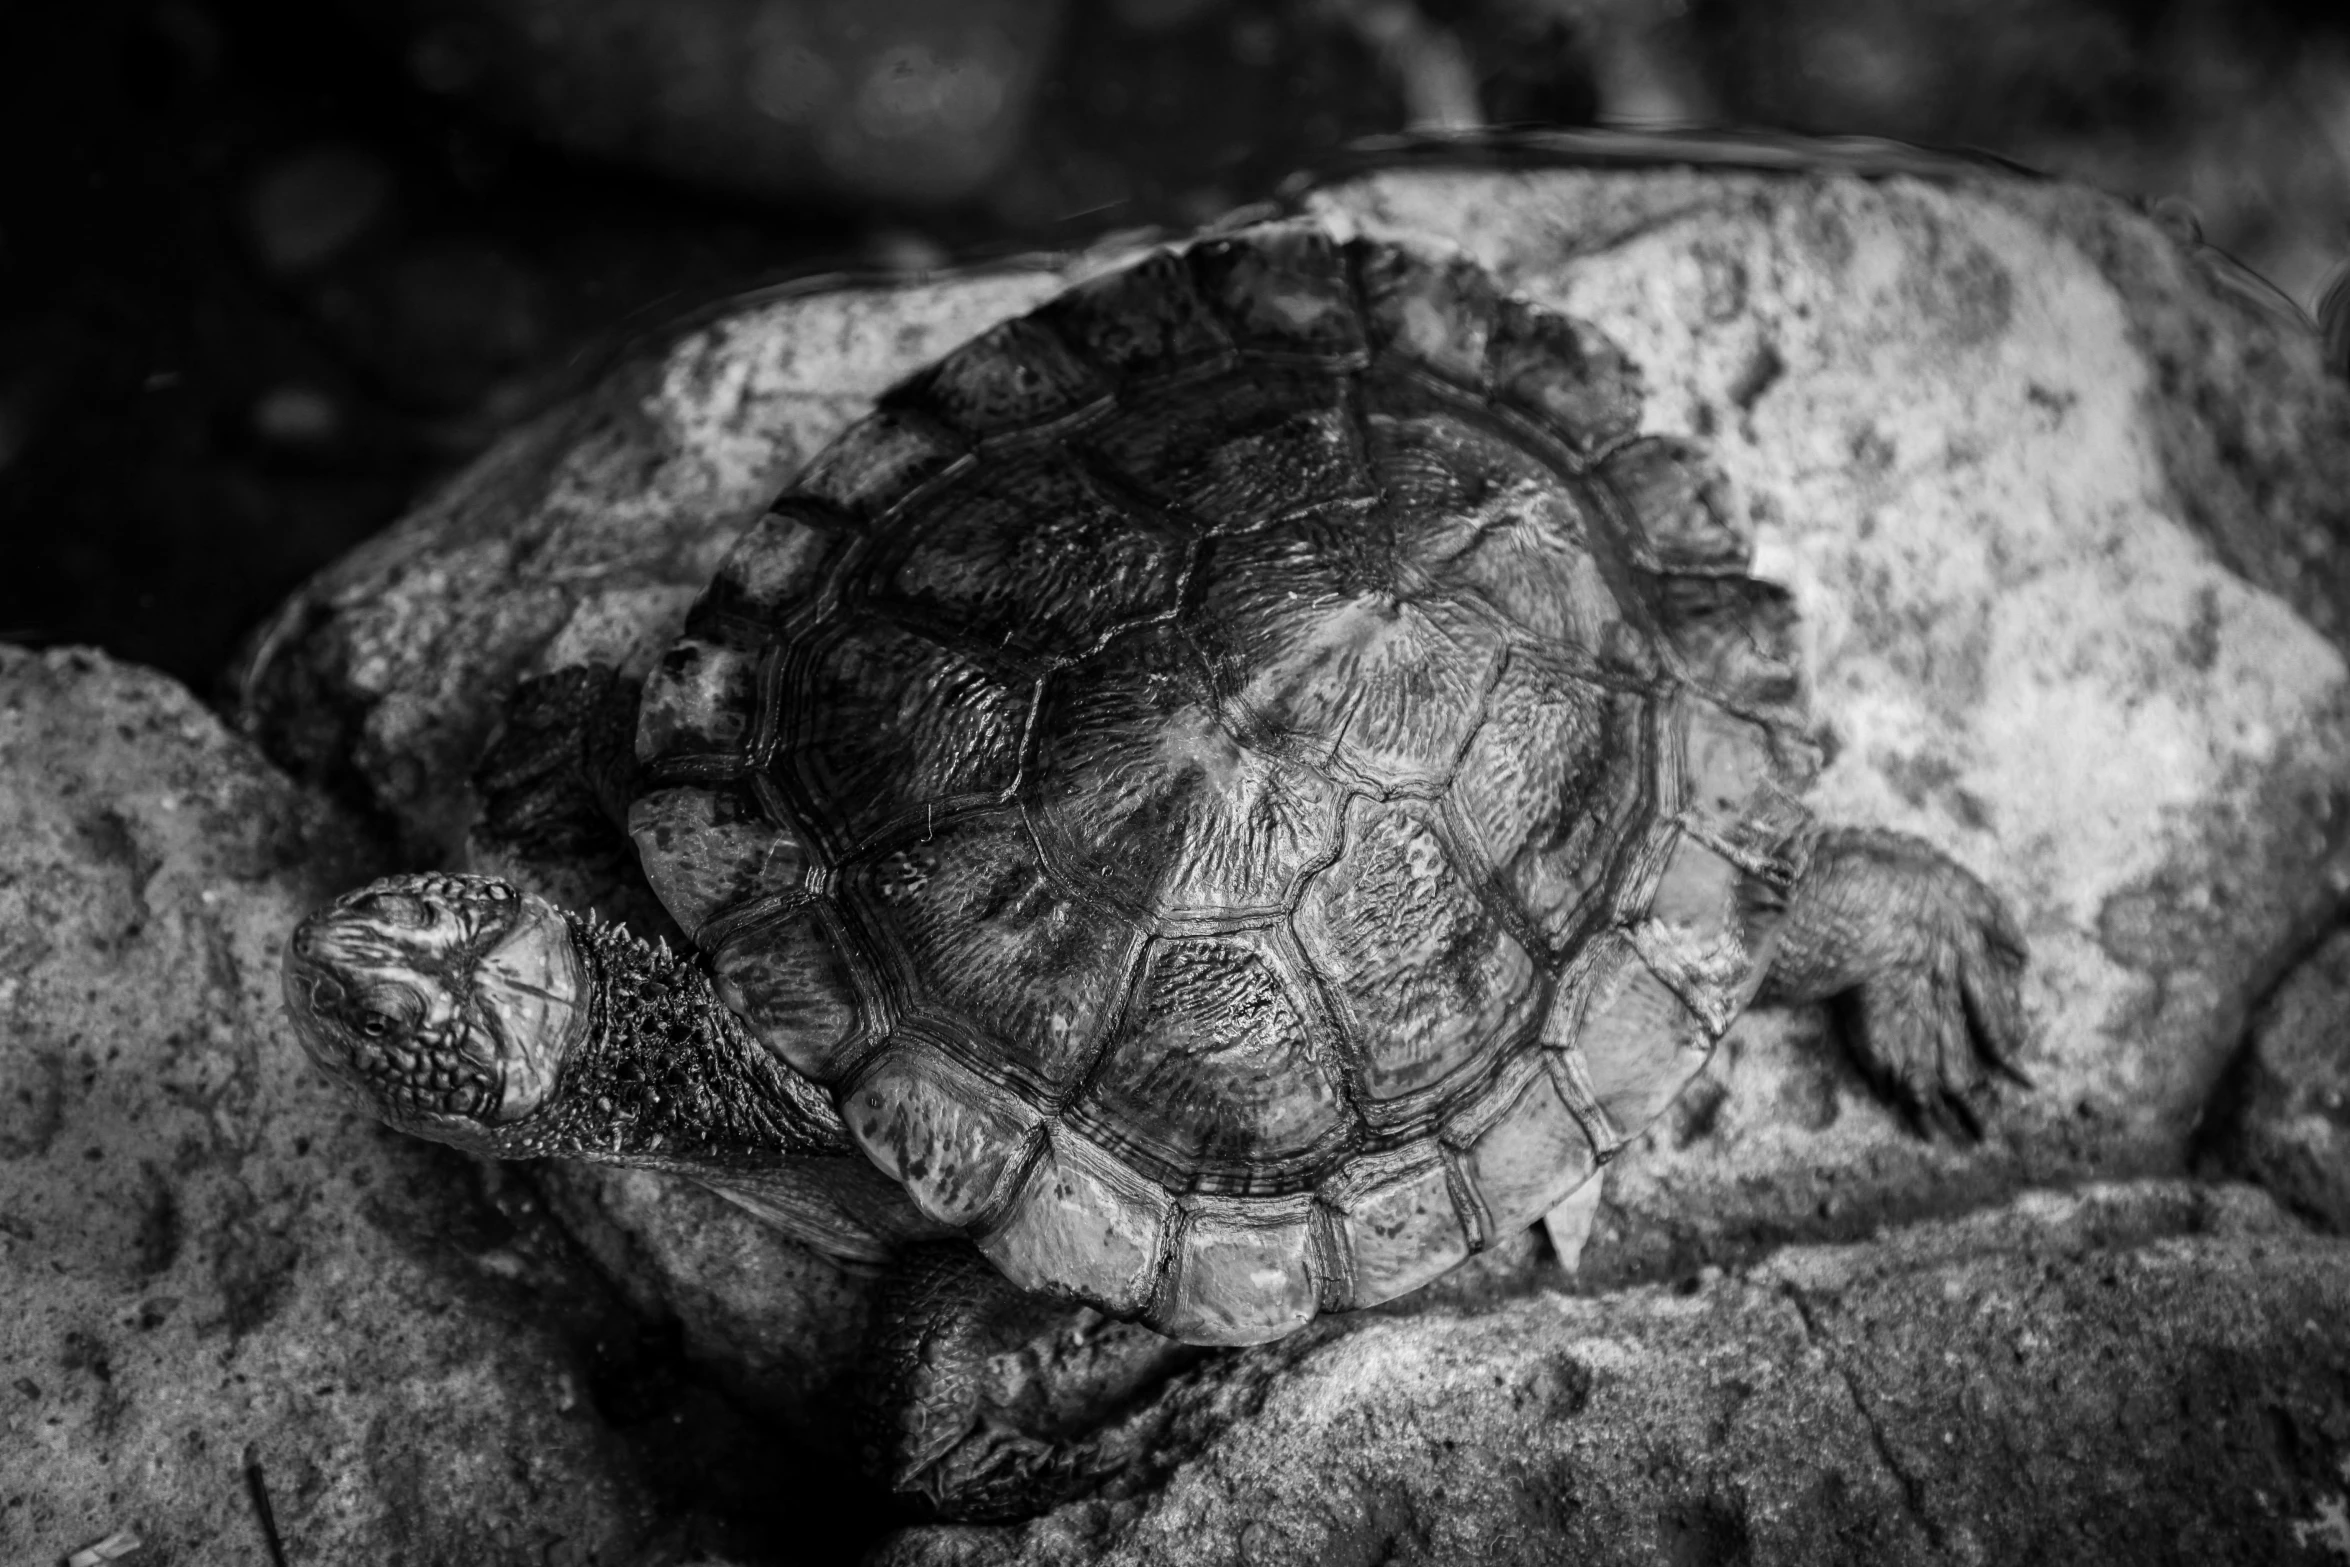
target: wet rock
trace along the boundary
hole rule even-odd
[[[1769,575],[1790,584],[1804,612],[1826,768],[1816,802],[1826,818],[1917,832],[1976,869],[2012,902],[2031,941],[2032,1092],[2012,1095],[1981,1148],[1922,1142],[1866,1092],[1818,1014],[1755,1014],[1730,1037],[1701,1086],[1618,1164],[1583,1269],[1590,1285],[1680,1274],[1799,1239],[1859,1238],[1889,1220],[1969,1208],[2024,1185],[2181,1168],[2251,1007],[2339,909],[2350,882],[2350,706],[2342,648],[2350,627],[2350,394],[2324,373],[2315,336],[2239,287],[2240,277],[2129,208],[2080,188],[1966,172],[1937,179],[1700,170],[1465,169],[1425,166],[1341,182],[1300,198],[1331,224],[1476,256],[1517,290],[1602,324],[1641,369],[1647,430],[1707,443],[1746,498]],[[460,857],[473,805],[461,783],[518,677],[575,663],[648,661],[739,529],[807,457],[897,377],[1110,256],[888,287],[758,297],[655,346],[574,406],[522,430],[403,524],[299,593],[261,643],[245,678],[245,720],[280,757],[356,791],[404,830],[417,857]]]
[[[594,1275],[483,1197],[460,1160],[379,1133],[340,1102],[304,1061],[279,1009],[278,953],[287,928],[315,899],[368,873],[374,858],[348,821],[289,784],[172,682],[89,653],[0,651],[0,1369],[0,1558],[51,1563],[119,1530],[143,1541],[141,1560],[262,1560],[261,1491],[292,1561],[629,1561],[645,1530],[645,1496],[619,1440],[594,1412],[594,1384],[569,1337],[593,1323]]]
[[[1112,1491],[1016,1528],[912,1529],[876,1553],[886,1567],[1424,1562],[1771,1563],[2322,1561],[2338,1547],[2350,1437],[2350,1344],[2338,1327],[2350,1290],[2350,1245],[2308,1239],[2259,1192],[2151,1181],[2027,1199],[1968,1219],[1896,1232],[1871,1245],[1791,1248],[1760,1267],[1586,1300],[1546,1291],[1471,1313],[1447,1309],[1312,1330],[1278,1346],[1205,1364],[1122,1433],[1148,1456]]]
[[[2215,1108],[2210,1134],[2214,1165],[2264,1185],[2286,1203],[2338,1234],[2350,1234],[2350,932],[2336,931],[2285,982],[2253,1021],[2245,1053]]]

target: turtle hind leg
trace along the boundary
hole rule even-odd
[[[1123,1404],[1205,1353],[1129,1325],[1104,1322],[1081,1308],[1016,1290],[968,1244],[944,1243],[914,1247],[893,1267],[868,1337],[857,1409],[865,1464],[901,1500],[928,1517],[959,1521],[1000,1521],[1028,1517],[1085,1492],[1141,1456],[1142,1436],[1101,1426],[1102,1404]],[[1098,1326],[1091,1334],[1067,1332],[1089,1319]],[[1073,1424],[1094,1428],[1062,1435]]]
[[[1999,1075],[2029,1086],[2015,1062],[2026,1032],[2020,990],[2026,947],[2000,899],[1972,874],[1921,840],[1889,831],[1843,829],[1822,834],[1807,872],[1789,897],[1772,965],[1759,999],[1766,1004],[1827,1002],[1863,1075],[1919,1129],[1980,1138]]]

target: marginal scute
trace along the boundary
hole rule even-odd
[[[785,739],[772,765],[807,793],[818,809],[810,825],[827,836],[834,854],[844,854],[890,827],[929,822],[948,810],[1005,798],[1014,783],[1031,691],[910,630],[868,623],[829,636],[808,655],[786,708]]]
[[[1622,499],[1646,558],[1638,563],[1650,570],[1708,575],[1743,575],[1753,563],[1753,532],[1727,476],[1710,454],[1691,440],[1652,436],[1633,441],[1607,455],[1600,470]]]
[[[1282,1337],[1313,1318],[1319,1292],[1309,1262],[1312,1243],[1310,1211],[1305,1203],[1250,1205],[1237,1211],[1220,1206],[1193,1213],[1183,1229],[1171,1282],[1149,1321],[1160,1331],[1191,1344],[1248,1345]]]
[[[1159,1250],[1174,1208],[1165,1191],[1095,1143],[1064,1128],[1054,1128],[1009,1209],[995,1229],[979,1238],[980,1248],[1014,1285],[1033,1292],[1086,1299],[1115,1314],[1139,1313],[1148,1303],[1155,1280]]]
[[[1804,701],[1804,674],[1793,598],[1782,586],[1747,578],[1667,575],[1649,579],[1658,623],[1688,680],[1708,695],[1748,712],[1794,714]]]
[[[1159,251],[1131,266],[1075,286],[1039,312],[1067,341],[1112,373],[1126,377],[1145,377],[1184,371],[1227,357],[1233,349],[1228,336],[1194,288],[1189,271],[1176,252]]]
[[[1347,1135],[1353,1120],[1334,1072],[1331,1042],[1310,1018],[1299,981],[1263,934],[1234,934],[1154,943],[1123,1019],[1085,1095],[1068,1114],[1175,1189],[1243,1190],[1300,1189],[1321,1173],[1316,1159]]]
[[[1487,379],[1496,397],[1545,425],[1579,454],[1591,454],[1632,432],[1637,426],[1642,396],[1639,374],[1611,341],[1590,325],[1511,298],[1501,300],[1487,353]]]
[[[910,1016],[931,1018],[938,1031],[971,1038],[1009,1077],[1042,1096],[1059,1092],[1086,1067],[1122,998],[1140,935],[1098,907],[1072,897],[1046,875],[1018,812],[996,811],[960,817],[851,866],[842,875],[843,892],[875,935],[875,946],[890,953]]]
[[[1006,1168],[1025,1153],[1028,1134],[1040,1123],[1038,1112],[1017,1095],[967,1066],[930,1041],[902,1036],[893,1038],[840,1105],[850,1135],[877,1166],[900,1182],[920,1212],[942,1224],[965,1229],[985,1222],[995,1211],[993,1197]]]
[[[861,993],[836,931],[819,904],[812,901],[781,908],[746,923],[730,924],[710,958],[719,999],[742,1019],[759,1041],[805,1077],[820,1083],[835,1082],[853,1058],[863,1038],[864,1011]]]
[[[1470,1254],[1469,1236],[1462,1225],[1442,1158],[1432,1144],[1421,1147],[1419,1161],[1397,1172],[1384,1164],[1364,1166],[1364,1174],[1376,1178],[1353,1177],[1323,1195],[1334,1215],[1333,1230],[1348,1256],[1352,1282],[1347,1307],[1363,1307],[1394,1299],[1446,1273]]]
[[[1708,701],[1678,703],[1676,718],[1682,734],[1683,820],[1746,869],[1781,886],[1791,886],[1803,868],[1812,831],[1812,816],[1798,796],[1810,783],[1816,761],[1808,743],[1769,724],[1727,712]]]
[[[724,618],[780,631],[815,603],[831,564],[841,556],[850,536],[841,518],[809,504],[785,500],[756,520],[735,544],[695,608],[695,621]]]
[[[1371,1098],[1384,1101],[1432,1087],[1531,1026],[1542,992],[1542,976],[1533,959],[1477,891],[1475,880],[1446,839],[1432,807],[1416,801],[1381,802],[1358,796],[1349,807],[1346,853],[1311,882],[1294,918],[1299,940],[1325,978],[1361,1054],[1360,1085]]]
[[[1595,1148],[1538,1060],[1529,1072],[1503,1081],[1504,1088],[1517,1084],[1515,1095],[1500,1116],[1468,1139],[1461,1157],[1462,1170],[1485,1208],[1493,1237],[1511,1236],[1554,1207],[1599,1168]]]
[[[1486,372],[1487,348],[1500,300],[1484,270],[1463,258],[1431,263],[1391,246],[1358,245],[1358,268],[1370,330],[1378,345],[1432,370],[1467,389],[1480,389]]]
[[[900,411],[884,409],[853,425],[812,460],[795,484],[795,491],[861,521],[881,516],[966,457],[966,448],[935,422]]]
[[[689,786],[652,790],[632,802],[626,826],[654,893],[683,929],[694,934],[718,912],[760,900],[789,896],[802,888],[808,859],[796,833],[770,819],[747,786],[735,784],[711,787]]]
[[[651,764],[679,757],[742,757],[761,719],[760,650],[731,647],[689,635],[673,643],[648,678],[639,705],[636,750],[639,760]]]
[[[1047,324],[1021,317],[990,329],[884,397],[882,407],[913,407],[976,440],[1013,432],[1062,418],[1101,400],[1109,393],[1108,384],[1065,346]]]
[[[1341,253],[1328,234],[1316,224],[1265,226],[1239,237],[1209,241],[1193,246],[1187,255],[1202,293],[1216,306],[1237,343],[1245,350],[1304,358],[1332,365],[1359,365],[1367,348]]]
[[[1630,1135],[1652,1122],[1708,1061],[1715,1039],[1688,1003],[1650,969],[1629,936],[1613,936],[1608,960],[1600,969],[1579,1020],[1556,1008],[1543,1033],[1546,1047],[1576,1052],[1593,1100],[1614,1126]]]
[[[963,642],[1037,658],[1068,656],[1119,626],[1173,609],[1185,555],[1183,541],[1107,501],[1064,453],[1045,449],[992,464],[892,530],[897,535],[880,550],[869,580],[871,601]]]

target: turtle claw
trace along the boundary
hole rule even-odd
[[[1848,994],[1848,1042],[1865,1073],[1922,1134],[1968,1143],[1981,1141],[2003,1077],[2031,1086],[2014,1061],[2026,1038],[2020,987],[2025,948],[1996,899],[1973,875],[1937,856],[1935,862],[1905,867],[1910,883],[1910,939],[1900,961],[1862,981]]]
[[[1860,1071],[1921,1135],[1980,1141],[2003,1078],[2027,1089],[2032,1084],[2016,1061],[2029,1035],[2019,986],[2028,951],[2005,906],[1979,879],[1920,840],[1886,832],[1844,831],[1824,835],[1806,880],[1791,901],[1768,989],[1773,1000],[1829,1000]]]

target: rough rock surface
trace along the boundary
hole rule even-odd
[[[1125,1434],[1148,1454],[1123,1493],[1072,1505],[1022,1527],[908,1530],[876,1554],[883,1567],[943,1567],[1478,1563],[1900,1564],[2017,1562],[2322,1564],[2350,1553],[2350,1341],[2340,1322],[2350,1291],[2350,1244],[2311,1240],[2252,1189],[2148,1181],[2047,1197],[1850,1246],[1794,1246],[1749,1270],[1584,1299],[1546,1291],[1480,1310],[1439,1309],[1331,1326],[1195,1371]]]
[[[278,953],[288,927],[312,902],[371,869],[348,820],[290,784],[174,683],[91,654],[0,651],[0,1560],[50,1563],[119,1531],[145,1542],[134,1563],[270,1560],[253,1492],[260,1485],[291,1562],[626,1563],[650,1529],[645,1490],[614,1429],[596,1416],[585,1371],[562,1330],[585,1325],[594,1276],[482,1201],[460,1160],[384,1134],[343,1105],[304,1062],[279,1009]]]

